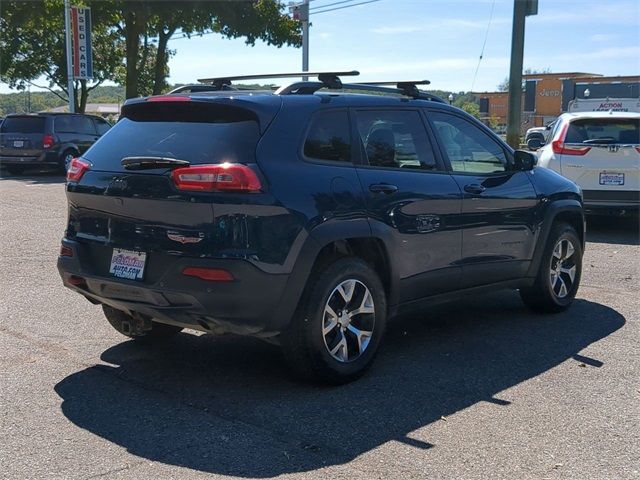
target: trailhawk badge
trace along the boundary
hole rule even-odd
[[[184,235],[178,232],[172,231],[167,231],[167,237],[171,240],[178,242],[182,244],[192,244],[201,242],[204,238],[204,232],[198,232],[198,236],[190,236]]]

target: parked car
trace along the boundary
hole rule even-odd
[[[535,155],[511,149],[487,127],[463,111],[417,89],[412,82],[399,82],[397,88],[343,83],[333,74],[320,74],[320,82],[298,82],[274,92],[204,91],[127,100],[119,123],[80,158],[73,160],[67,176],[69,218],[57,265],[64,285],[102,307],[107,319],[117,331],[136,340],[149,341],[170,337],[184,328],[259,337],[281,345],[293,369],[306,376],[337,384],[356,379],[371,365],[392,316],[473,292],[519,289],[525,304],[539,312],[557,312],[570,307],[579,285],[584,244],[584,218],[579,187],[549,169],[534,169]],[[363,89],[367,94],[346,93]]]
[[[550,136],[550,142],[539,151],[539,165],[557,172],[579,185],[583,191],[585,207],[590,214],[610,214],[637,215],[640,204],[640,113],[612,112],[582,112],[580,113],[565,113],[559,118]]]
[[[533,127],[528,129],[525,134],[525,143],[530,150],[536,150],[546,143],[548,135],[553,128],[555,124],[555,120],[543,127]]]
[[[111,128],[110,124],[98,116],[79,114],[53,113],[39,113],[37,114],[12,114],[7,116],[0,126],[0,164],[13,174],[21,174],[26,168],[41,167],[56,167],[65,172],[71,159],[83,153],[99,138]]]

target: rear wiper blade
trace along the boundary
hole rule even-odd
[[[121,160],[121,165],[128,170],[139,170],[161,168],[168,168],[172,169],[182,167],[186,167],[190,166],[190,162],[186,160],[182,160],[173,158],[149,156],[132,156],[130,157],[126,157]]]

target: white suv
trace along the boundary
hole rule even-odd
[[[539,165],[554,170],[579,185],[583,190],[585,209],[591,213],[637,214],[640,203],[640,113],[612,112],[582,112],[578,113],[565,113],[559,117],[548,137],[547,143],[538,151]]]

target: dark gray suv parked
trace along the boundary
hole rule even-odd
[[[81,114],[51,113],[40,113],[36,114],[22,114],[8,115],[0,126],[0,164],[13,174],[21,174],[26,168],[47,166],[57,167],[61,170],[66,171],[71,159],[82,154],[102,135],[111,128],[110,124],[100,117]]]

